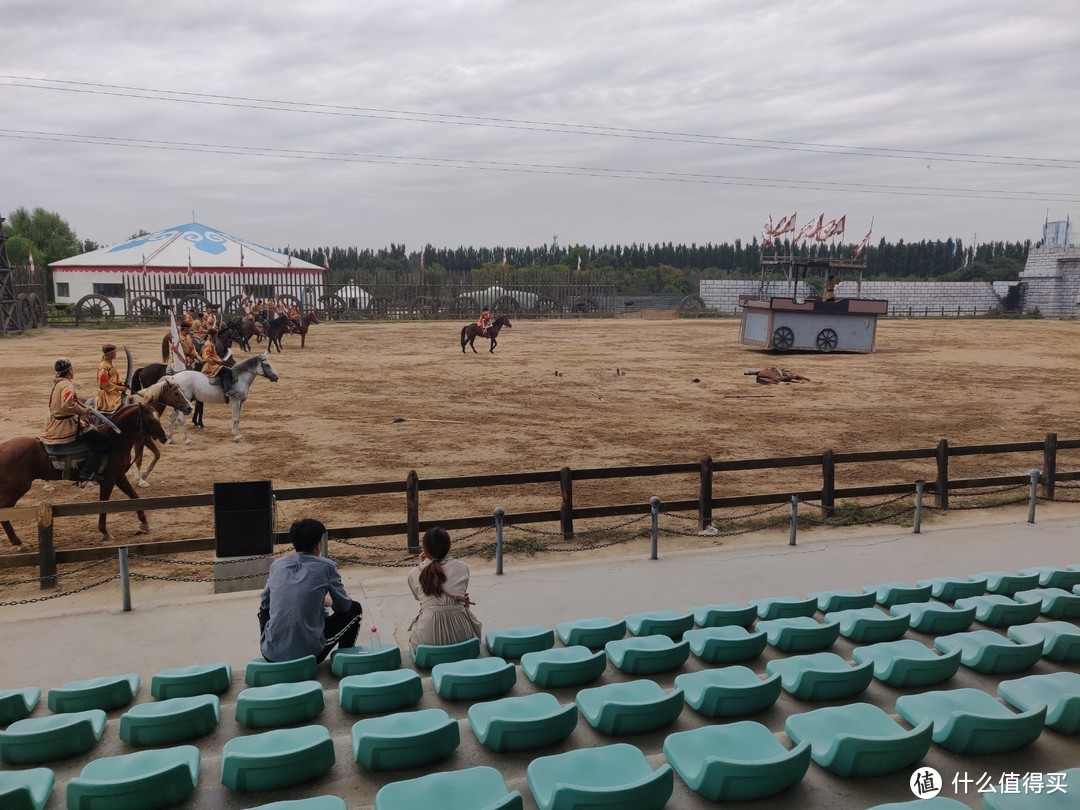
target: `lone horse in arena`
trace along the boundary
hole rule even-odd
[[[116,486],[132,500],[140,497],[125,476],[131,462],[132,449],[138,441],[152,440],[165,443],[166,435],[157,414],[150,405],[140,403],[122,406],[109,418],[118,431],[108,452],[108,460],[99,485],[99,500],[107,502]],[[58,480],[64,477],[64,468],[57,469],[51,461],[44,444],[38,437],[16,437],[0,444],[0,508],[12,507],[29,491],[34,480]],[[2,525],[12,545],[18,546],[22,543],[9,522],[3,520]],[[100,514],[97,528],[106,542],[114,539],[107,531],[105,514]],[[141,510],[136,512],[139,523],[139,534],[150,531],[145,513]]]
[[[239,430],[240,414],[255,378],[260,375],[273,382],[278,381],[278,376],[270,362],[268,352],[264,352],[260,354],[246,359],[233,367],[235,393],[230,398],[232,417],[231,424],[233,439],[237,442],[245,441]],[[172,378],[181,389],[189,400],[207,403],[224,403],[224,392],[215,378],[208,377],[200,371],[187,370],[176,373]],[[170,418],[168,437],[172,434],[175,425],[178,420],[186,444],[193,444],[192,440],[188,437],[183,414],[178,410],[174,409]]]
[[[476,353],[474,342],[477,337],[490,337],[490,347],[489,352],[494,352],[497,342],[497,337],[502,327],[512,328],[512,324],[506,315],[500,315],[495,318],[485,334],[476,323],[471,323],[462,328],[460,335],[460,341],[463,354],[467,344]]]
[[[314,311],[307,311],[300,317],[298,331],[301,338],[301,349],[305,348],[306,335],[311,324],[320,324],[319,319]]]

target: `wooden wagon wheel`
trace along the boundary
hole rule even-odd
[[[33,312],[29,297],[26,293],[19,293],[16,297],[14,312],[16,325],[19,330],[27,330],[33,328]]]
[[[346,302],[342,297],[336,294],[328,294],[321,297],[320,301],[326,314],[328,319],[338,319],[346,309]]]
[[[204,296],[197,294],[191,294],[182,298],[176,305],[176,311],[178,315],[181,315],[189,310],[193,310],[199,313],[204,312],[210,305],[209,300]]]
[[[128,317],[140,321],[156,320],[166,317],[166,309],[164,303],[154,296],[143,295],[135,297],[128,306],[126,312]]]
[[[705,309],[705,304],[702,298],[698,295],[692,294],[684,297],[681,301],[678,308],[679,314],[686,314],[700,312]]]
[[[115,309],[113,304],[108,298],[95,294],[82,297],[75,305],[75,312],[76,324],[85,321],[99,321],[103,319],[112,319],[115,314]]]
[[[41,297],[36,293],[30,293],[29,297],[33,318],[33,323],[36,328],[40,328],[45,327],[47,322],[45,306]]]
[[[543,297],[538,299],[533,309],[536,314],[541,315],[556,315],[561,311],[561,307],[558,301],[549,297]]]
[[[293,304],[299,312],[301,306],[301,302],[299,298],[290,294],[281,294],[277,296],[278,300],[286,304]]]
[[[521,308],[516,298],[512,296],[501,296],[495,303],[492,309],[495,314],[517,315],[521,313]]]
[[[370,297],[366,309],[369,314],[381,317],[386,317],[390,312],[394,304],[393,300],[390,296],[382,295]]]
[[[234,295],[227,299],[223,307],[223,315],[225,319],[230,319],[240,317],[246,315],[243,305],[244,295]]]
[[[791,349],[794,344],[795,338],[793,330],[786,326],[780,326],[774,332],[772,338],[772,348],[782,352]]]
[[[418,296],[409,301],[408,308],[410,316],[420,318],[431,318],[437,316],[439,310],[438,303],[435,299],[428,296]]]
[[[838,345],[838,334],[831,328],[824,328],[818,334],[816,338],[816,345],[819,350],[826,353],[834,351]]]
[[[477,300],[470,296],[461,296],[452,301],[449,308],[450,313],[456,315],[471,315],[475,316],[480,310],[480,306]]]
[[[590,313],[599,311],[599,305],[593,297],[585,296],[578,296],[573,302],[571,309],[573,312],[584,313]]]

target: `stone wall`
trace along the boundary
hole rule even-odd
[[[1080,313],[1080,245],[1065,247],[1039,248],[1030,249],[1025,268],[1020,277],[1023,284],[1022,307],[1024,312],[1033,312],[1036,308],[1045,317],[1077,317]]]

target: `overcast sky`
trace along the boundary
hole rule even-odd
[[[131,0],[8,0],[3,5],[0,95],[1,212],[39,206],[59,212],[82,237],[106,244],[192,220],[271,246],[504,245],[576,244],[749,241],[767,220],[798,212],[798,219],[847,217],[846,242],[859,242],[874,217],[874,239],[1038,240],[1043,220],[1080,216],[1080,8],[1074,0],[751,1],[651,0],[280,0],[153,3]]]

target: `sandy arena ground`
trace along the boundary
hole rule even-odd
[[[270,479],[279,487],[405,479],[412,468],[423,478],[483,473],[696,461],[706,454],[725,459],[933,446],[942,437],[954,445],[1040,440],[1052,430],[1062,439],[1080,437],[1080,381],[1070,372],[1080,354],[1080,324],[1069,321],[884,321],[879,325],[877,354],[773,355],[739,345],[737,320],[613,320],[521,321],[502,333],[496,353],[462,354],[456,340],[461,323],[324,323],[312,327],[303,352],[297,336],[286,337],[284,353],[272,357],[280,382],[257,379],[240,425],[247,443],[232,443],[224,406],[207,406],[206,431],[189,430],[194,444],[169,444],[143,495],[209,492],[214,482]],[[102,343],[127,344],[138,365],[158,361],[162,327],[112,330],[46,330],[0,340],[0,439],[37,433],[42,426],[55,356],[73,359],[79,391],[89,397]],[[559,508],[558,485],[421,493],[422,519],[484,514],[501,504],[509,512]],[[310,512],[334,527],[405,520],[403,495],[282,503],[279,523]],[[696,497],[697,475],[575,484],[575,506]],[[820,485],[820,472],[811,467],[750,474],[716,474],[716,494],[771,492]],[[934,478],[932,460],[839,468],[837,486]],[[211,536],[213,519],[209,508],[150,513],[153,539]],[[1041,464],[1041,454],[952,459],[950,475],[1018,474]],[[97,499],[96,491],[57,481],[50,492],[39,481],[19,505]],[[55,536],[59,548],[99,543],[94,517],[60,520]],[[800,385],[760,386],[742,372],[779,363],[812,379]],[[117,515],[109,521],[118,543],[132,542],[137,525],[133,515]],[[36,549],[33,523],[18,526],[28,552]],[[1062,453],[1059,469],[1076,469],[1080,450]]]

